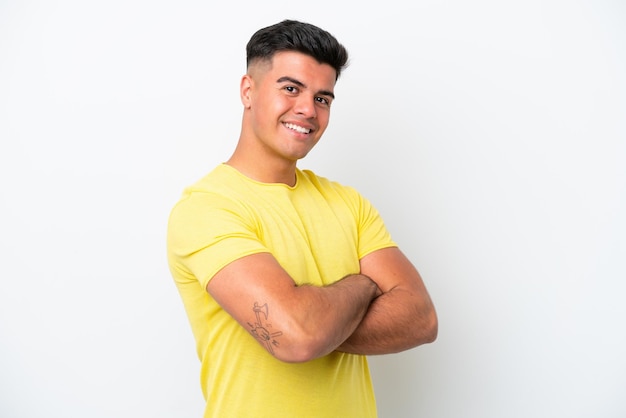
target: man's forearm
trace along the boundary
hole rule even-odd
[[[292,320],[297,318],[289,329],[297,344],[298,352],[291,355],[290,361],[306,361],[323,356],[333,351],[352,334],[362,321],[372,300],[381,293],[376,283],[366,276],[358,274],[348,276],[331,285],[325,287],[301,286],[297,289],[297,300],[306,306],[299,306],[298,310],[304,314],[300,316],[293,316]]]
[[[356,354],[368,355],[387,354],[403,351],[435,340],[437,333],[437,318],[433,307],[429,300],[421,303],[417,302],[411,293],[401,288],[395,288],[376,298],[371,304],[364,318],[352,334],[336,350]]]
[[[240,258],[221,269],[207,284],[207,291],[227,313],[254,336],[271,355],[284,362],[302,362],[311,360],[332,352],[353,333],[365,315],[372,300],[381,293],[378,285],[367,276],[360,274],[350,275],[328,286],[322,287],[304,285],[299,287],[270,253],[260,253]],[[273,337],[271,344],[267,344],[268,333],[267,326],[271,327]]]

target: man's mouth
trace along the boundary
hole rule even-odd
[[[284,127],[285,126],[288,128],[300,133],[307,134],[311,133],[312,130],[307,128],[302,127],[291,123],[284,123]]]

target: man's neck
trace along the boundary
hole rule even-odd
[[[282,183],[290,186],[294,186],[296,182],[296,163],[286,163],[283,161],[249,161],[249,159],[243,158],[235,152],[225,163],[238,171],[244,175],[256,181],[264,183]]]

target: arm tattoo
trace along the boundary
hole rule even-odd
[[[273,346],[279,346],[278,341],[274,338],[282,335],[282,332],[272,332],[268,329],[272,327],[271,323],[267,322],[268,318],[268,304],[260,305],[256,301],[253,308],[256,316],[256,322],[252,324],[248,322],[251,334],[262,344],[263,344],[270,353],[274,355]]]

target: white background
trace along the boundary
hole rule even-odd
[[[229,156],[237,140],[241,114],[237,85],[245,70],[245,44],[254,30],[289,17],[317,24],[333,33],[351,51],[351,64],[338,82],[331,124],[322,142],[299,166],[356,187],[379,208],[397,242],[419,268],[438,308],[441,330],[437,342],[400,354],[370,358],[381,418],[624,417],[626,381],[626,5],[618,0],[440,1],[330,2],[246,2],[156,1],[0,0],[0,417],[56,417],[73,418],[200,417],[203,405],[191,332],[165,260],[165,228],[168,214],[183,188]]]

